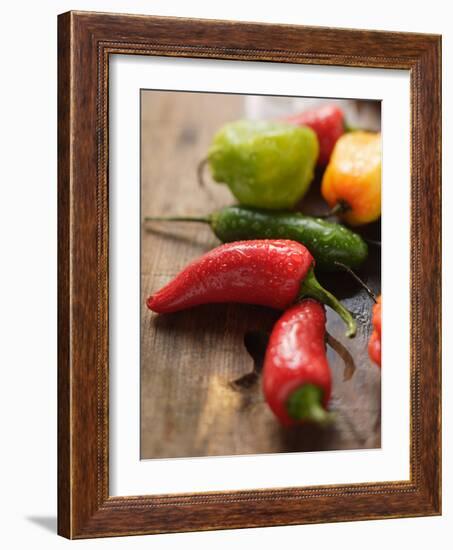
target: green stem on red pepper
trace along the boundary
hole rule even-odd
[[[286,310],[274,326],[270,336],[263,367],[263,391],[267,404],[284,427],[307,422],[325,425],[333,418],[328,409],[332,386],[332,376],[327,357],[325,341],[326,335],[326,316],[324,306],[314,299],[305,299]]]
[[[333,309],[343,320],[347,326],[347,330],[346,334],[349,338],[355,336],[357,328],[356,323],[350,312],[326,289],[322,287],[316,278],[314,272],[313,267],[311,267],[302,282],[298,298],[310,297],[315,299],[322,303],[327,305]]]
[[[352,316],[340,303],[337,299],[319,284],[313,273],[314,260],[308,249],[296,241],[275,239],[271,240],[240,241],[222,245],[208,252],[190,264],[170,282],[147,299],[147,307],[157,313],[169,313],[208,303],[246,303],[284,309],[305,296],[314,298],[334,309],[347,324],[347,336],[355,336],[356,325]]]
[[[334,415],[326,410],[322,405],[323,397],[323,393],[322,389],[312,384],[305,384],[291,394],[286,403],[286,408],[289,416],[295,420],[313,422],[319,424],[328,424],[334,419]]]

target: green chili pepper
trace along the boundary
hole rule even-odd
[[[342,268],[336,263],[343,264],[351,268],[358,268],[365,260],[368,253],[368,246],[361,236],[339,224],[293,212],[277,211],[271,211],[240,206],[229,206],[204,217],[144,218],[149,221],[188,221],[208,223],[217,237],[223,242],[256,239],[290,239],[304,244],[315,258],[317,267],[325,271],[334,271]]]
[[[224,125],[215,135],[206,160],[215,181],[227,184],[233,194],[241,205],[272,209],[291,208],[301,199],[308,189],[312,180],[319,151],[319,144],[315,133],[309,127],[298,127],[287,123],[267,121],[241,120]]]

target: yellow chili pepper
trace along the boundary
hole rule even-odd
[[[372,222],[378,219],[381,214],[381,134],[361,131],[353,131],[342,136],[337,141],[330,160],[323,177],[321,188],[321,193],[331,208],[338,207],[344,220],[351,225],[360,225]]]

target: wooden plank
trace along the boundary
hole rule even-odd
[[[281,428],[264,401],[259,380],[249,388],[238,388],[230,383],[253,369],[253,360],[244,346],[244,334],[257,330],[270,331],[279,313],[266,308],[237,305],[214,305],[163,316],[152,314],[144,305],[147,295],[167,282],[191,260],[219,243],[206,226],[186,224],[144,224],[142,233],[141,420],[141,458],[229,455],[318,450],[372,448],[380,447],[380,371],[368,360],[367,347],[371,302],[367,295],[350,282],[347,276],[324,277],[325,284],[345,298],[345,303],[360,319],[359,333],[353,341],[345,341],[343,324],[333,312],[328,311],[328,329],[331,341],[340,353],[329,346],[328,354],[333,374],[332,408],[337,414],[336,422],[324,430],[310,425],[289,430]],[[208,94],[147,91],[142,93],[142,216],[153,215],[204,214],[233,201],[227,187],[211,183],[208,192],[198,187],[196,177],[196,164],[205,155],[213,134],[224,122],[244,116],[244,98],[238,95]],[[368,280],[379,291],[379,265],[374,254],[366,272]],[[315,183],[308,204],[320,206],[318,187]],[[369,122],[370,113],[362,110],[362,116]]]

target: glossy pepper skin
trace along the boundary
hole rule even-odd
[[[288,426],[307,421],[324,422],[327,418],[326,408],[331,395],[332,380],[325,349],[325,327],[326,319],[324,307],[315,300],[306,299],[288,309],[276,323],[271,334],[265,357],[263,371],[263,388],[265,398],[271,409],[282,425]]]
[[[337,142],[323,177],[321,187],[321,193],[331,208],[340,205],[344,206],[343,219],[352,226],[356,226],[372,222],[378,219],[381,214],[381,137],[380,133],[356,131],[343,135]]]
[[[317,269],[325,271],[335,271],[343,268],[338,266],[339,262],[351,268],[357,268],[366,260],[368,253],[368,246],[361,236],[340,224],[290,211],[272,211],[241,206],[229,206],[204,217],[146,217],[145,221],[174,221],[205,223],[209,225],[216,236],[223,242],[259,239],[290,239],[305,245],[314,257]]]
[[[314,259],[306,247],[292,240],[275,240],[254,240],[234,242],[221,245],[205,254],[191,263],[165,286],[147,299],[147,308],[158,313],[169,313],[208,303],[227,303],[232,302],[253,304],[267,306],[277,309],[285,309],[297,299],[310,296],[332,307],[344,321],[347,326],[347,336],[352,337],[356,334],[356,323],[349,311],[329,292],[319,284],[313,272]]]
[[[287,122],[300,126],[308,126],[316,133],[319,144],[319,149],[318,164],[323,167],[328,163],[337,140],[345,133],[344,113],[340,108],[332,104],[326,104],[317,108],[311,109],[295,115],[285,118]]]
[[[272,209],[291,208],[301,199],[308,189],[313,178],[319,147],[316,135],[309,127],[299,127],[286,123],[266,121],[240,120],[225,125],[215,135],[207,157],[213,179],[218,182],[227,184],[236,199],[243,205]]]
[[[168,313],[207,303],[218,303],[235,302],[269,306],[278,309],[286,309],[296,298],[300,289],[300,282],[304,279],[313,263],[313,257],[305,247],[296,242],[284,240],[264,240],[228,243],[215,248],[190,264],[168,284],[148,299],[147,304],[150,309],[159,313]]]
[[[368,346],[368,350],[370,358],[381,368],[381,331],[382,321],[381,317],[382,309],[382,301],[381,296],[379,296],[375,305],[374,303],[372,317],[373,331],[370,338]]]
[[[271,212],[261,209],[256,209],[247,207],[231,206],[214,213],[212,217],[212,228],[217,237],[224,242],[246,239],[271,238],[279,238],[290,239],[304,244],[314,257],[317,269],[325,271],[334,271],[340,269],[335,262],[340,262],[352,268],[357,268],[364,262],[368,254],[368,246],[361,236],[340,224],[304,215],[298,212],[279,211]]]

